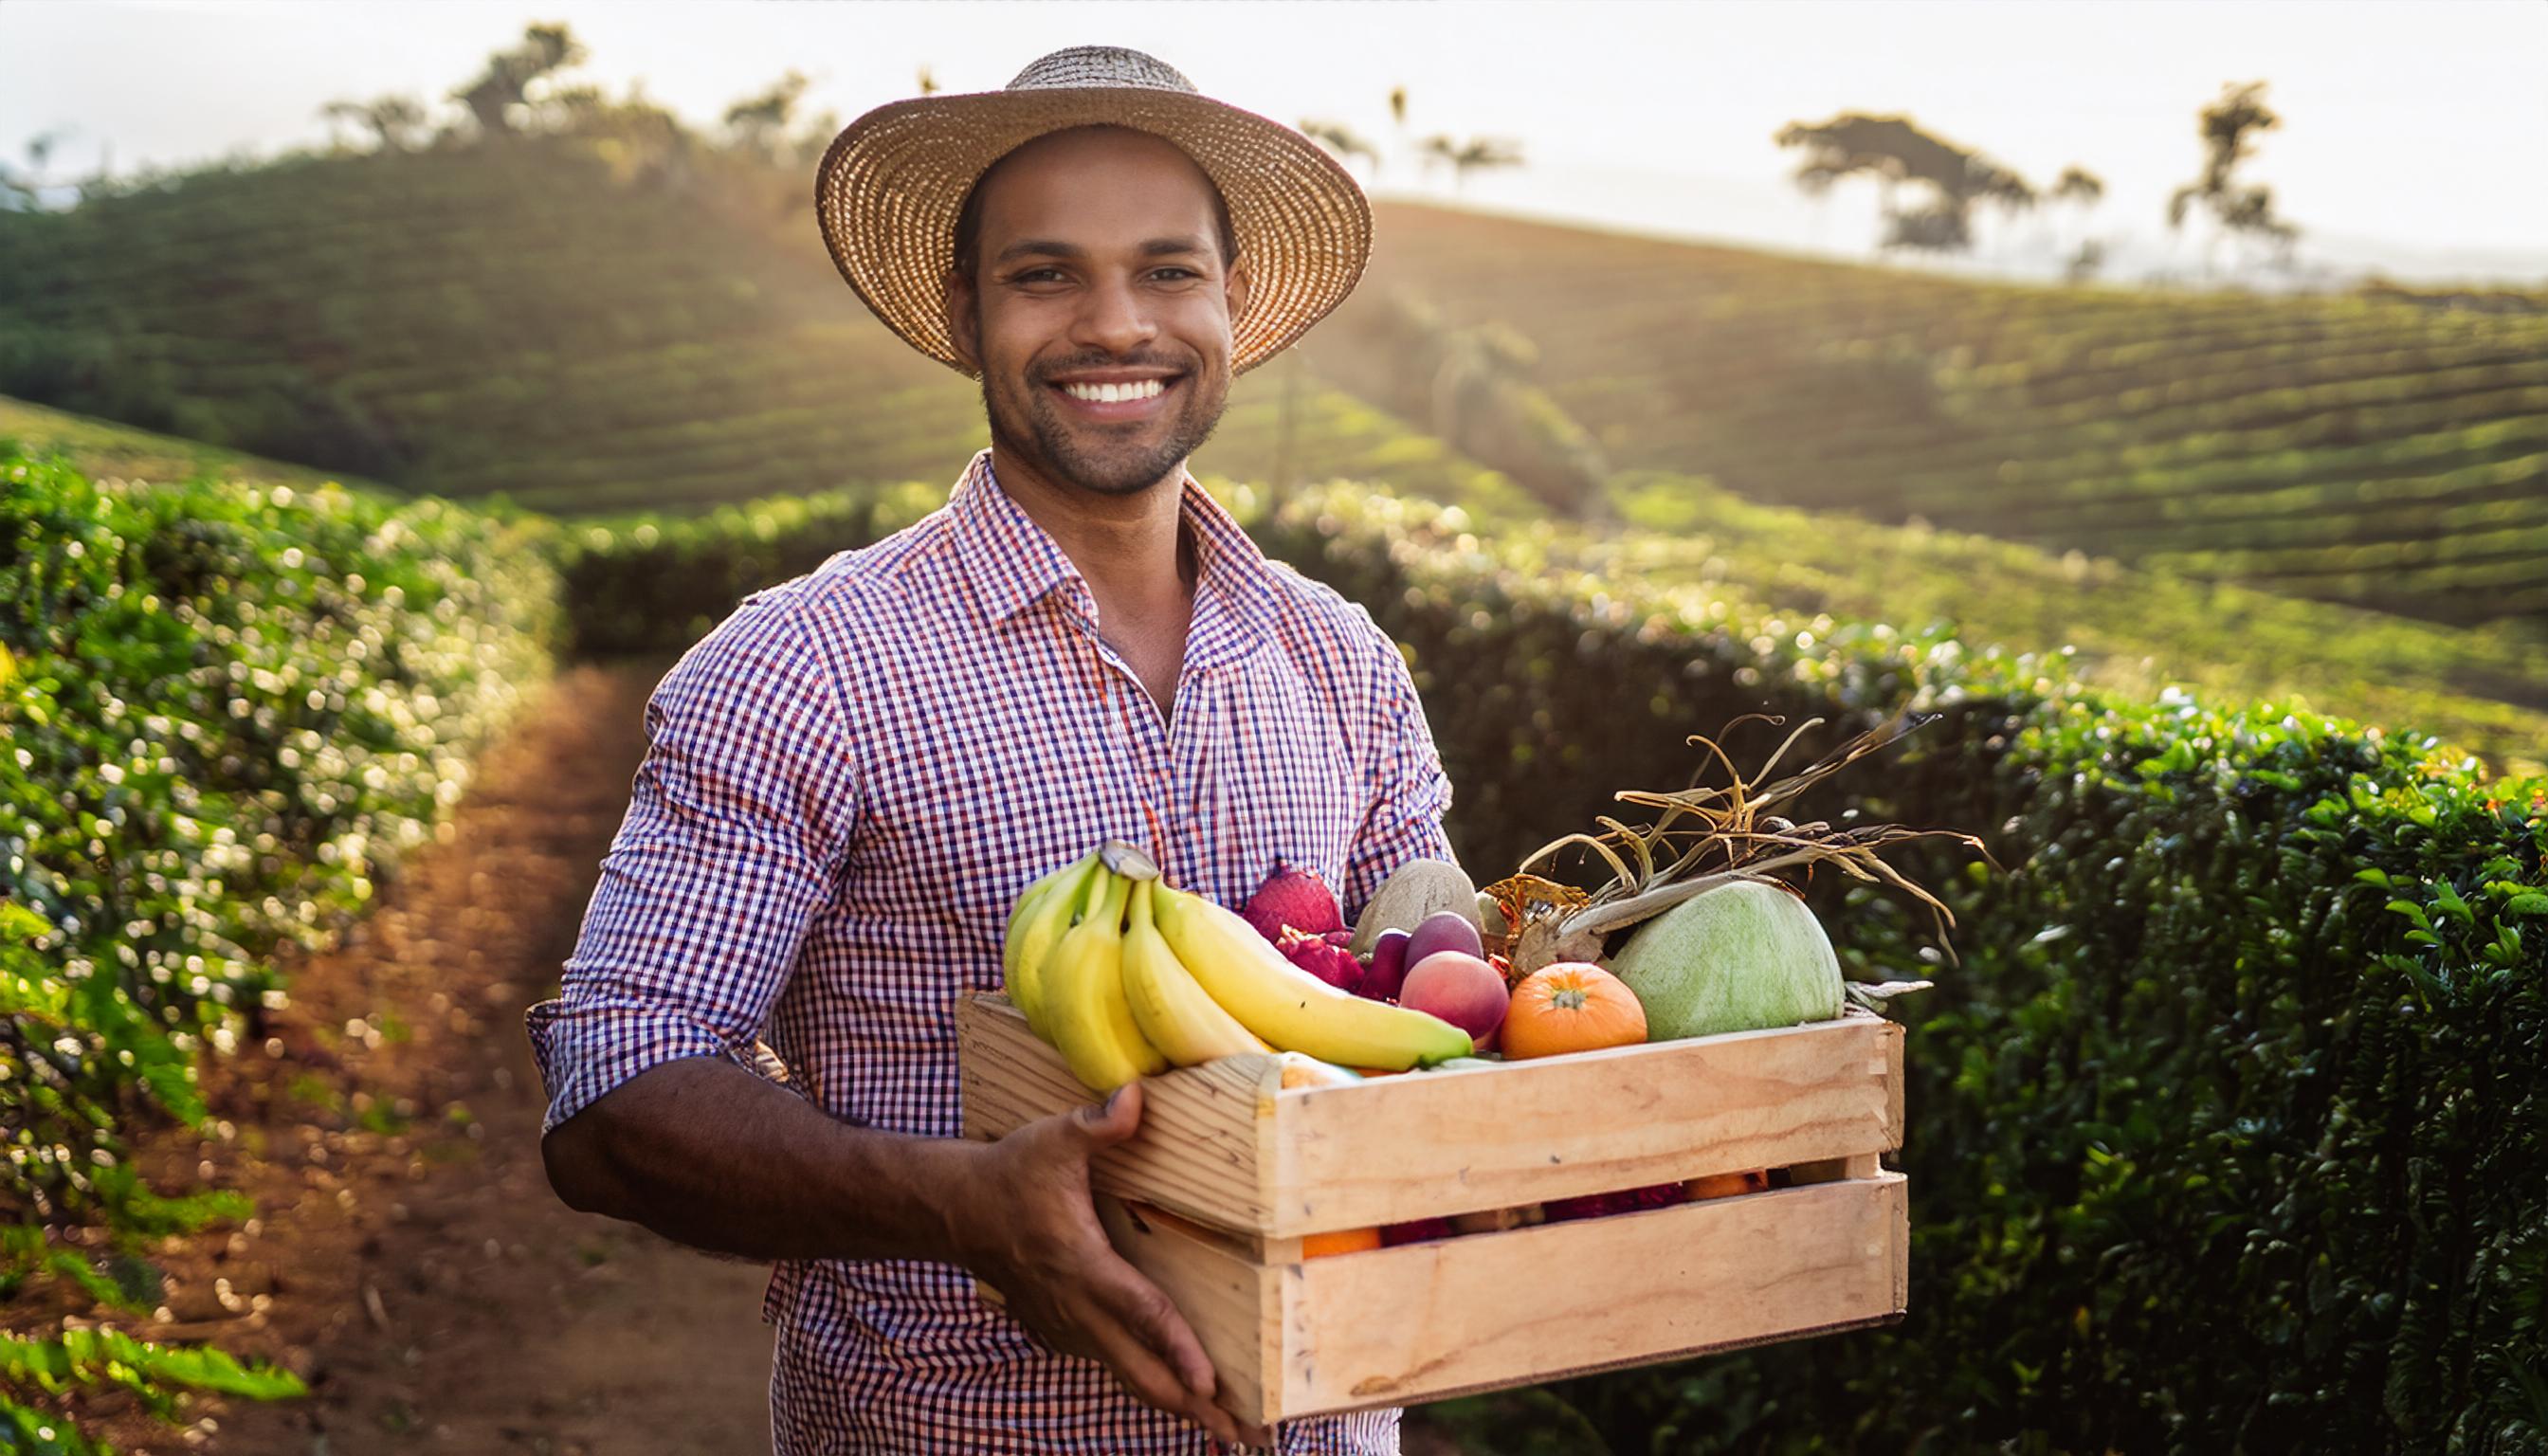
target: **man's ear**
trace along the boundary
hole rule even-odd
[[[960,270],[949,269],[941,292],[952,345],[960,362],[977,375],[981,371],[979,335],[978,295],[971,277]]]
[[[1233,324],[1243,317],[1252,284],[1246,258],[1240,255],[1231,260],[1227,271],[1225,286],[1225,295],[1228,316]]]

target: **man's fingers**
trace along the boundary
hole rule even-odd
[[[1077,1124],[1089,1142],[1100,1147],[1122,1141],[1138,1133],[1141,1116],[1143,1095],[1142,1084],[1138,1079],[1120,1088],[1102,1103],[1082,1108],[1077,1115]]]
[[[1137,1327],[1151,1346],[1197,1396],[1209,1402],[1217,1392],[1217,1375],[1196,1334],[1171,1300],[1143,1280],[1155,1302],[1145,1297],[1139,1307],[1141,1321]]]
[[[1120,1256],[1112,1256],[1092,1275],[1109,1311],[1194,1394],[1208,1402],[1216,1392],[1217,1376],[1195,1333],[1165,1292]]]
[[[1101,1351],[1100,1357],[1131,1394],[1154,1408],[1198,1421],[1219,1438],[1233,1441],[1241,1439],[1235,1419],[1205,1397],[1196,1395],[1149,1349],[1137,1329],[1101,1316],[1091,1332]]]

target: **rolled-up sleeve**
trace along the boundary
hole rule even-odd
[[[1349,922],[1392,872],[1411,859],[1425,858],[1458,864],[1442,824],[1452,799],[1452,783],[1442,764],[1406,659],[1388,635],[1372,624],[1369,634],[1374,641],[1371,751],[1367,760],[1366,784],[1369,805],[1350,852],[1340,896]]]
[[[783,589],[752,599],[685,655],[657,687],[645,711],[650,745],[635,778],[629,811],[606,857],[557,998],[529,1009],[527,1030],[550,1099],[542,1131],[553,1129],[616,1086],[665,1061],[719,1055],[753,1067],[753,1046],[783,988],[808,925],[834,895],[859,808],[856,759],[837,682],[792,593]]]

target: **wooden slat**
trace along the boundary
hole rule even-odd
[[[1143,1125],[1137,1137],[1098,1155],[1091,1174],[1097,1185],[1224,1228],[1268,1231],[1261,1175],[1281,1067],[1274,1056],[1234,1056],[1145,1079]],[[968,995],[956,1008],[965,1137],[995,1139],[1031,1121],[1097,1100],[1075,1078],[1057,1052],[1035,1037],[1020,1014],[1002,998]]]
[[[1264,1231],[1282,1235],[1373,1226],[1609,1191],[1709,1174],[1872,1154],[1900,1146],[1902,1029],[1875,1016],[1856,1015],[1807,1027],[1657,1044],[1468,1070],[1425,1073],[1282,1092],[1276,1111],[1270,1184],[1273,1205]]]
[[[1887,1320],[1904,1312],[1907,1290],[1907,1187],[1901,1174],[1882,1174],[1870,1180],[1823,1184],[1310,1261],[1285,1276],[1292,1281],[1279,1408],[1283,1416],[1406,1402],[1540,1381],[1570,1371],[1657,1361]]]
[[[1094,1180],[1102,1190],[1271,1240],[1527,1204],[1710,1174],[1840,1161],[1825,1177],[1866,1176],[1876,1153],[1901,1145],[1901,1029],[1882,1018],[1859,1012],[1830,1023],[1282,1091],[1278,1058],[1235,1056],[1146,1079],[1143,1133],[1098,1158]],[[1055,1051],[1037,1040],[1003,998],[972,996],[959,1004],[957,1019],[966,1136],[986,1138],[1091,1100]]]
[[[1098,1214],[1117,1251],[1169,1295],[1215,1366],[1218,1403],[1251,1423],[1272,1420],[1265,1374],[1282,1369],[1279,1268],[1252,1260],[1204,1229],[1103,1194],[1095,1198]]]

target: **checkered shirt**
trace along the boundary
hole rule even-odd
[[[1236,907],[1278,862],[1313,867],[1338,889],[1349,916],[1407,859],[1452,857],[1440,823],[1452,792],[1402,655],[1365,609],[1268,559],[1190,476],[1181,499],[1200,568],[1185,657],[1168,721],[1099,630],[1095,597],[1056,543],[997,486],[986,450],[968,466],[946,505],[909,528],[753,596],[670,671],[646,708],[650,746],[556,998],[528,1018],[554,1127],[619,1083],[673,1058],[722,1055],[750,1065],[756,1038],[774,1047],[799,1090],[833,1115],[877,1129],[950,1138],[961,1132],[953,1006],[961,991],[998,988],[1006,907],[1027,883],[1109,837],[1147,847],[1168,880]],[[916,1260],[781,1262],[764,1306],[779,1333],[771,1396],[779,1456],[879,1452],[1202,1452],[1201,1430],[1131,1400],[1096,1362],[1049,1354],[953,1265]],[[1397,1410],[1287,1422],[1284,1452],[1396,1452]]]

